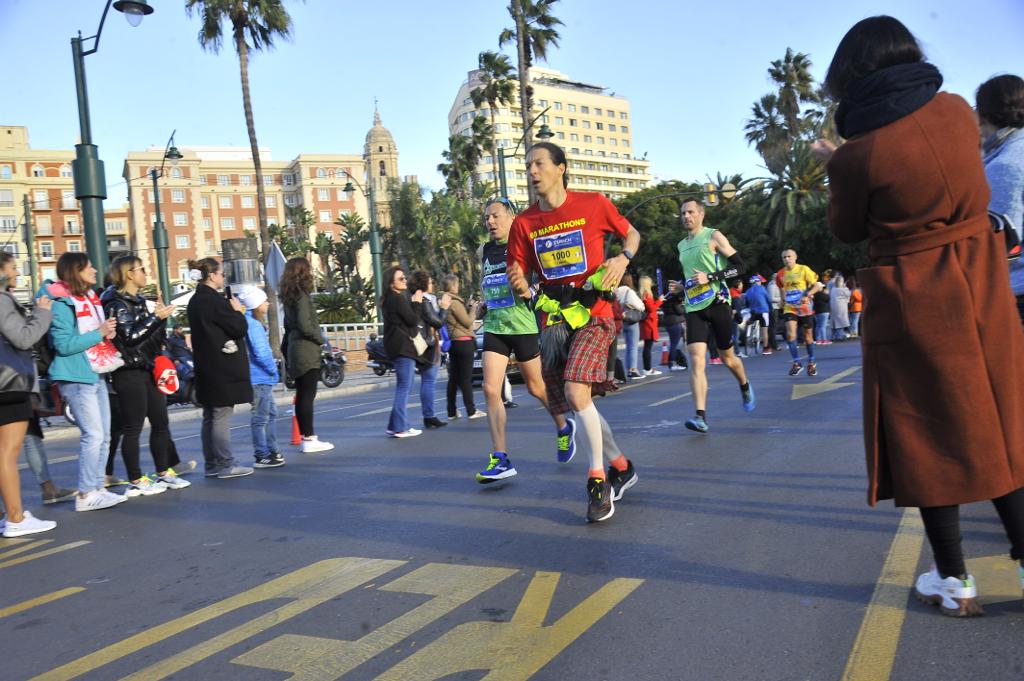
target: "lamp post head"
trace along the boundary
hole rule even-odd
[[[540,128],[536,135],[536,137],[543,140],[547,140],[555,136],[547,124],[545,122]]]
[[[149,6],[145,0],[118,0],[112,4],[114,9],[125,14],[126,19],[131,26],[135,27],[139,25],[145,16],[151,14],[154,10]]]
[[[172,146],[165,152],[164,159],[169,160],[172,166],[176,166],[183,156],[176,146]]]
[[[356,190],[355,189],[351,180],[348,180],[343,188],[343,191],[347,193],[352,193]]]

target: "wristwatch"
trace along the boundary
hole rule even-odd
[[[625,256],[627,259],[631,261],[634,257],[634,255],[631,251],[627,249],[622,249],[621,254]]]

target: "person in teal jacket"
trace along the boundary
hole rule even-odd
[[[96,284],[97,272],[85,254],[68,252],[59,257],[56,268],[59,281],[45,282],[38,295],[52,298],[52,320],[49,336],[55,354],[48,371],[50,379],[56,383],[63,399],[71,408],[81,433],[78,472],[78,495],[76,499],[76,511],[92,511],[110,507],[125,501],[125,496],[110,493],[104,486],[104,469],[110,436],[110,409],[106,383],[96,370],[111,371],[121,365],[120,356],[109,340],[115,333],[115,319],[105,319],[102,306],[93,288]]]

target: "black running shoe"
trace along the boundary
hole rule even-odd
[[[261,457],[256,457],[253,467],[258,469],[278,467],[285,465],[285,459],[279,454],[268,454]]]
[[[627,459],[628,466],[626,471],[620,471],[613,466],[609,466],[607,476],[608,482],[611,488],[613,501],[619,501],[622,497],[624,492],[634,486],[638,481],[638,477],[633,466],[632,462]]]
[[[588,508],[586,518],[587,522],[595,523],[606,520],[613,515],[614,509],[611,486],[606,480],[592,477],[588,479],[587,487],[588,499]]]

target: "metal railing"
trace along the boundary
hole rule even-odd
[[[355,350],[363,350],[371,334],[383,335],[382,324],[371,322],[369,323],[329,324],[321,324],[321,329],[331,345],[342,349],[347,352]]]

